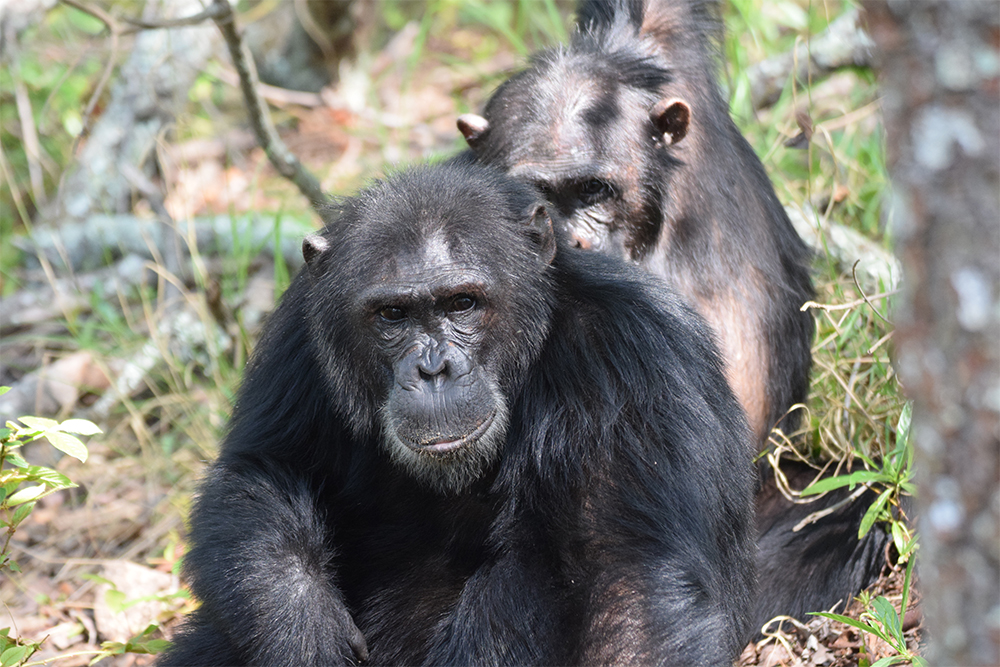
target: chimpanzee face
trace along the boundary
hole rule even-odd
[[[506,82],[489,101],[484,116],[464,115],[457,123],[473,151],[485,161],[503,167],[508,173],[537,186],[554,207],[557,224],[564,227],[575,245],[636,261],[657,242],[662,221],[660,198],[664,176],[673,163],[665,148],[685,135],[690,109],[680,100],[661,101],[656,93],[634,84],[641,81],[654,88],[666,75],[642,60],[622,64],[621,71],[589,56],[556,53]],[[632,70],[644,72],[644,78]]]
[[[509,178],[514,194],[489,191],[490,183],[466,183],[466,191],[449,192],[448,182],[413,185],[418,197],[409,198],[404,177],[397,177],[394,196],[360,197],[355,209],[342,214],[337,231],[307,237],[303,245],[316,305],[310,319],[333,387],[351,407],[348,418],[359,432],[377,428],[390,457],[414,478],[441,491],[460,491],[485,474],[502,452],[508,425],[508,405],[525,369],[537,354],[548,327],[547,267],[554,254],[554,233],[547,213],[534,191]],[[449,172],[441,169],[431,172],[439,180]]]
[[[507,401],[488,369],[490,364],[485,353],[490,321],[498,315],[491,301],[501,289],[490,276],[455,254],[442,237],[433,237],[416,252],[403,254],[389,272],[375,279],[370,287],[358,294],[355,307],[377,353],[392,378],[380,416],[386,444],[392,457],[417,477],[451,490],[464,488],[496,460],[507,430]]]

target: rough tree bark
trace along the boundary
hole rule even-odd
[[[878,46],[894,203],[894,229],[904,269],[904,292],[897,317],[897,366],[907,392],[915,401],[913,436],[918,459],[920,553],[918,563],[927,624],[931,637],[928,659],[938,665],[1000,665],[1000,334],[1000,4],[993,0],[866,0],[870,34]]]

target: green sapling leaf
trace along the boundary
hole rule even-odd
[[[86,461],[88,454],[86,447],[79,439],[74,436],[56,431],[48,431],[45,435],[51,444],[58,449],[66,454],[83,462]]]

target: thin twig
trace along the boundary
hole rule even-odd
[[[863,484],[850,495],[841,501],[829,507],[819,511],[811,513],[799,522],[793,527],[792,532],[798,532],[805,527],[834,512],[857,499],[866,491],[870,488],[868,483]]]
[[[807,301],[800,307],[800,311],[805,311],[811,309],[815,309],[822,310],[827,312],[843,310],[848,310],[865,303],[871,305],[871,301],[882,299],[898,294],[899,290],[891,290],[883,292],[867,297],[842,304],[823,304],[813,301]]]
[[[174,19],[159,19],[153,20],[129,18],[121,18],[136,30],[165,29],[192,26],[203,22],[209,19],[215,20],[224,16],[225,12],[217,2],[200,12],[191,16]]]
[[[28,163],[29,179],[36,208],[43,206],[46,198],[41,162],[42,152],[33,115],[30,99],[26,85],[21,77],[17,76],[14,80],[16,106],[20,122],[25,153]]]
[[[98,6],[92,6],[76,0],[61,0],[62,3],[66,5],[88,14],[102,22],[112,32],[120,32],[121,28],[113,17]]]
[[[258,80],[251,56],[236,27],[234,14],[227,0],[213,0],[213,6],[220,9],[214,20],[223,36],[240,79],[240,85],[253,129],[259,143],[272,164],[280,174],[295,184],[317,212],[321,211],[327,199],[316,177],[306,169],[279,138],[270,117],[268,109],[258,90]]]
[[[859,282],[856,272],[857,266],[861,261],[859,258],[852,267],[852,277],[855,284],[865,303],[867,303],[878,317],[891,326],[893,326],[893,324],[879,312],[871,302]]]

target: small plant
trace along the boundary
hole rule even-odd
[[[872,599],[866,591],[857,597],[864,610],[858,619],[827,612],[819,612],[815,614],[840,622],[881,638],[898,654],[872,662],[862,659],[859,667],[882,667],[907,662],[919,667],[926,667],[927,662],[908,648],[903,632],[902,623],[908,605],[911,579],[918,536],[906,525],[906,516],[901,505],[902,496],[914,494],[913,473],[913,449],[909,439],[913,403],[909,402],[903,407],[897,423],[895,448],[877,463],[857,449],[854,453],[865,462],[868,469],[820,480],[803,490],[802,495],[816,494],[845,486],[853,487],[860,484],[877,491],[878,495],[865,514],[859,527],[859,538],[863,537],[878,521],[887,523],[901,564],[906,563],[900,611],[898,613],[887,598],[879,596]]]
[[[877,491],[878,495],[865,514],[859,526],[859,539],[865,536],[878,521],[887,523],[901,563],[907,562],[916,544],[915,536],[907,525],[905,512],[902,507],[903,495],[912,496],[915,492],[915,486],[912,481],[913,473],[913,449],[909,441],[909,435],[913,404],[908,402],[903,408],[897,422],[895,447],[877,463],[857,448],[854,453],[865,463],[868,469],[855,471],[849,474],[822,479],[812,484],[801,492],[803,496],[817,494],[845,486],[852,488],[860,484]]]
[[[17,450],[26,444],[42,438],[64,453],[85,463],[88,453],[87,448],[76,435],[91,436],[102,432],[90,420],[70,419],[62,422],[39,417],[27,416],[6,422],[5,428],[0,428],[0,527],[4,532],[0,554],[0,569],[20,573],[21,569],[10,553],[10,542],[17,529],[31,513],[39,499],[58,491],[78,486],[69,479],[51,468],[29,465]],[[154,624],[126,642],[103,642],[99,651],[88,651],[60,656],[60,658],[83,655],[95,655],[90,664],[110,656],[125,653],[156,654],[170,643],[165,640],[148,638],[159,627]],[[41,642],[31,642],[11,635],[10,627],[0,629],[0,667],[39,665],[49,661],[25,662],[40,648]],[[11,389],[3,385],[0,389],[0,396]],[[128,605],[120,600],[122,609]]]
[[[156,655],[170,645],[169,641],[162,639],[149,639],[152,634],[159,629],[159,625],[153,622],[140,633],[125,642],[104,641],[101,645],[101,649],[89,663],[91,665],[107,657],[126,653]]]
[[[5,428],[0,428],[0,527],[4,532],[0,554],[0,571],[7,569],[16,573],[22,572],[11,556],[10,542],[17,529],[31,513],[39,499],[63,489],[77,486],[65,476],[51,468],[29,465],[17,450],[27,443],[44,438],[60,451],[81,461],[85,461],[88,453],[86,447],[75,435],[94,435],[102,431],[88,420],[72,419],[61,422],[49,419],[27,416],[6,422]],[[0,667],[8,667],[21,664],[38,649],[40,642],[29,642],[10,636],[10,628],[2,628],[0,632]],[[0,396],[8,391],[10,387],[0,387]]]
[[[927,667],[927,661],[909,649],[903,633],[902,620],[905,616],[909,599],[910,585],[914,559],[910,558],[905,571],[900,612],[897,613],[891,602],[883,596],[879,596],[872,600],[865,592],[858,598],[865,609],[857,620],[847,616],[826,612],[819,612],[814,614],[843,623],[880,638],[896,651],[897,655],[884,657],[874,662],[863,659],[859,662],[859,667],[883,667],[908,662],[917,667]],[[912,553],[915,543],[915,536],[908,547],[908,553]]]

